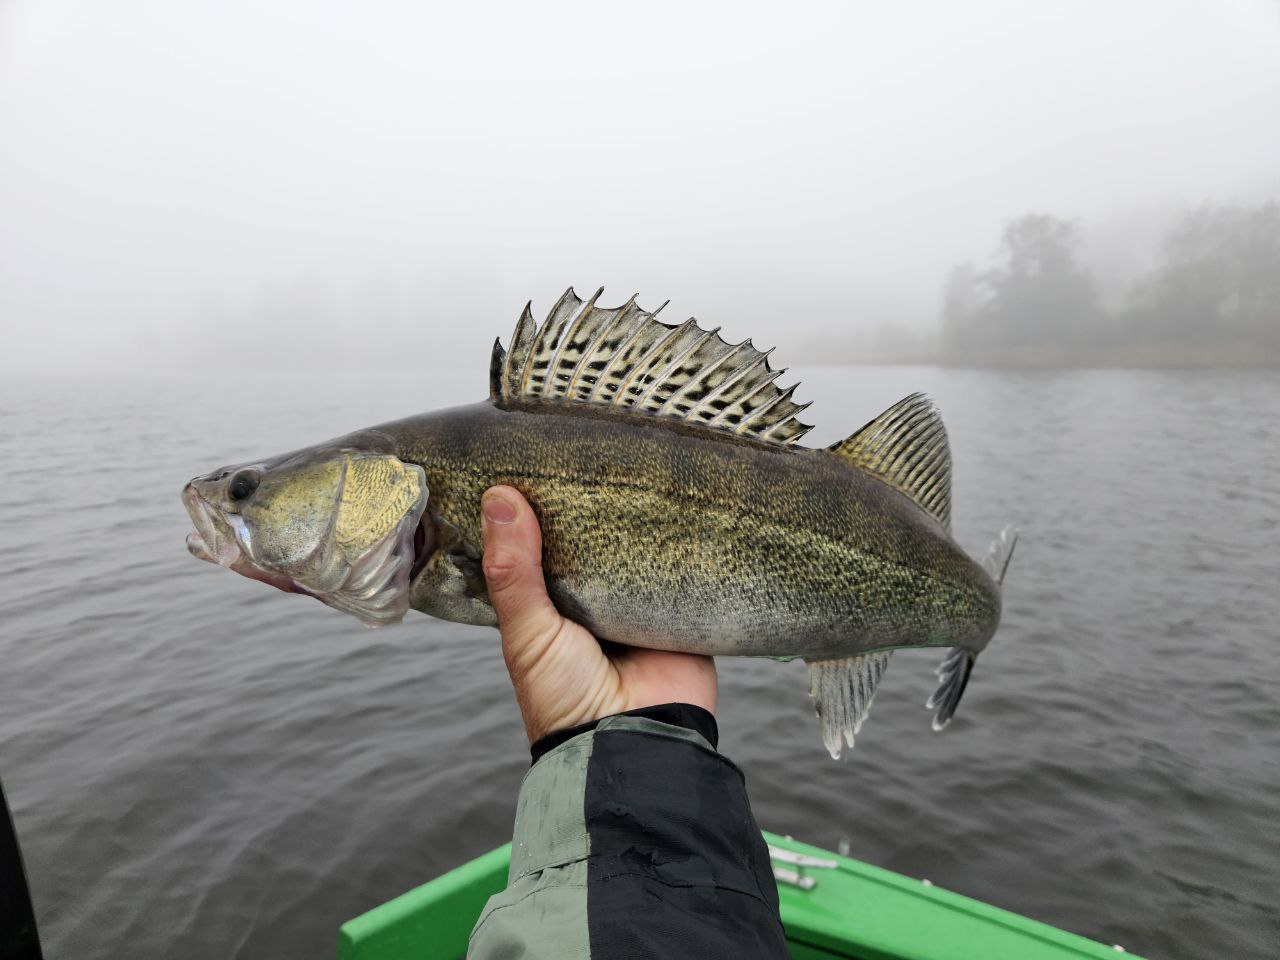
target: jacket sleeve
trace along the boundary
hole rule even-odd
[[[788,957],[768,851],[752,814],[742,773],[715,749],[717,734],[714,718],[706,710],[686,704],[670,704],[608,717],[593,724],[556,733],[533,745],[534,763],[523,782],[518,801],[507,890],[491,898],[472,933],[468,955],[471,960],[550,960],[667,960],[692,957],[708,960]]]

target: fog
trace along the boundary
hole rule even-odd
[[[146,373],[339,367],[406,369],[472,362],[481,378],[492,337],[507,334],[526,299],[543,312],[568,284],[618,303],[637,290],[644,305],[672,299],[669,319],[695,315],[733,339],[750,336],[789,360],[929,359],[993,309],[1003,233],[1026,213],[1059,219],[1100,310],[1132,312],[1130,329],[1160,339],[1163,304],[1178,299],[1167,261],[1169,233],[1199,210],[1260,210],[1280,193],[1280,7],[1274,2],[857,5],[531,4],[62,2],[10,0],[0,11],[0,373]],[[957,264],[967,263],[988,300],[947,315]],[[997,339],[994,320],[959,359],[980,362]],[[1092,354],[1057,351],[1048,360],[1092,362]]]

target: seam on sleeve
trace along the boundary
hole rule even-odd
[[[469,936],[469,942],[475,938],[491,917],[509,908],[518,906],[528,900],[540,894],[553,891],[580,889],[585,890],[588,886],[588,880],[576,880],[554,881],[543,884],[543,878],[540,874],[534,888],[524,893],[515,900],[499,903],[491,909],[484,910],[481,919],[473,928]],[[535,875],[530,873],[521,879],[527,880]]]
[[[744,896],[758,902],[772,910],[772,904],[756,891],[741,888],[733,885],[711,882],[706,883],[673,881],[648,873],[637,871],[622,871],[592,878],[593,883],[604,884],[616,879],[635,878],[660,884],[671,889],[695,889],[720,891]]]
[[[509,879],[509,883],[538,875],[546,870],[564,867],[579,862],[584,862],[590,858],[589,849],[581,854],[574,853],[558,859],[549,860],[541,863],[535,867]],[[565,838],[565,842],[581,843],[585,846],[589,846],[589,834],[584,831],[569,838]]]

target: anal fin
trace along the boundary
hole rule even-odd
[[[843,744],[853,747],[855,737],[869,712],[876,688],[887,665],[891,650],[846,658],[822,660],[806,660],[810,679],[810,695],[821,724],[824,744],[833,758],[840,758]]]

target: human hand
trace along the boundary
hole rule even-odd
[[[495,486],[486,492],[482,501],[483,565],[489,596],[499,621],[503,650],[530,744],[548,733],[628,710],[672,702],[692,703],[714,713],[716,705],[716,674],[713,658],[689,654],[610,645],[607,653],[590,631],[560,615],[547,595],[543,571],[541,534],[536,516],[522,495],[510,486]]]

